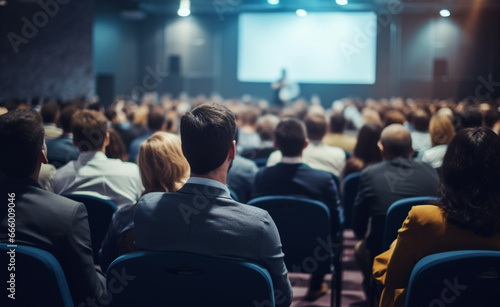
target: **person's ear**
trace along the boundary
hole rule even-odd
[[[383,152],[384,148],[381,142],[379,140],[377,144],[377,145],[380,151]]]
[[[414,152],[414,150],[412,146],[409,156],[409,158],[413,158]]]
[[[310,141],[307,137],[304,142],[303,149],[305,149],[309,144]]]
[[[237,141],[233,140],[229,149],[228,157],[230,160],[234,160],[235,159],[236,151],[236,142]]]
[[[47,148],[45,142],[45,140],[42,149],[39,154],[39,161],[43,164],[48,164],[47,152]]]
[[[104,148],[105,148],[109,145],[110,141],[110,136],[109,132],[106,132],[104,143]]]

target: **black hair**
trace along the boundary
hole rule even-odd
[[[441,171],[440,192],[442,199],[441,206],[449,222],[465,229],[471,229],[476,233],[486,237],[495,234],[497,224],[500,219],[500,137],[486,127],[464,129],[457,133],[449,145],[443,160]]]
[[[303,122],[295,118],[288,117],[280,121],[275,130],[275,139],[277,146],[281,152],[283,156],[288,157],[294,157],[299,156],[302,152],[307,136],[306,130]]]
[[[181,119],[180,130],[183,152],[191,168],[192,173],[200,175],[206,174],[220,167],[226,159],[230,148],[235,137],[236,129],[235,115],[227,108],[221,104],[209,103],[199,106],[184,115]]]
[[[36,168],[38,155],[42,149],[44,138],[44,131],[40,114],[33,110],[29,109],[23,110],[14,110],[0,116],[0,146],[2,158],[0,160],[0,171],[5,175],[9,176],[28,177],[32,175]]]

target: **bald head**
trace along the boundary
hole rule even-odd
[[[383,129],[381,136],[379,145],[382,152],[382,156],[384,160],[388,160],[393,159],[398,157],[409,158],[413,153],[411,136],[410,131],[406,129],[403,125],[399,124],[392,124]]]

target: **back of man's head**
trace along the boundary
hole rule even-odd
[[[61,113],[60,119],[61,129],[62,127],[64,133],[71,133],[71,121],[74,114],[79,111],[78,107],[74,104],[71,104],[64,107]]]
[[[342,133],[344,130],[346,125],[346,121],[344,116],[343,113],[339,112],[341,113],[335,113],[331,115],[330,120],[330,131],[333,133]]]
[[[406,129],[403,125],[399,124],[392,124],[383,129],[381,136],[380,141],[383,147],[382,156],[384,160],[389,160],[394,159],[400,157],[405,158],[409,158],[413,151],[412,146],[412,141],[410,131]]]
[[[97,151],[102,150],[105,142],[107,131],[107,119],[102,113],[92,110],[83,110],[75,113],[72,118],[71,123],[71,130],[73,134],[73,140],[75,145],[79,150],[80,152]]]
[[[46,102],[48,103],[44,103],[41,109],[41,113],[43,121],[43,123],[52,123],[56,124],[58,120],[60,110],[59,106],[57,102]]]
[[[421,109],[417,109],[413,114],[412,124],[413,124],[415,130],[420,132],[424,132],[428,130],[430,118],[428,113],[425,110]]]
[[[0,172],[8,176],[28,177],[32,175],[37,166],[37,159],[43,146],[44,140],[44,131],[41,116],[34,110],[24,109],[26,110],[14,110],[0,116],[0,145],[1,151],[0,168]]]
[[[183,152],[191,168],[192,173],[199,175],[204,175],[220,167],[226,159],[235,136],[236,128],[235,116],[229,109],[220,104],[202,104],[184,115],[181,119],[181,123],[180,130]]]
[[[281,152],[283,156],[288,157],[296,157],[301,155],[303,149],[306,142],[307,136],[306,129],[303,122],[297,119],[293,118],[284,118],[278,125],[275,130],[275,141],[278,148]]]
[[[165,129],[166,117],[166,113],[164,109],[158,106],[154,106],[149,109],[149,112],[147,118],[147,124],[148,128],[152,131],[160,131]]]
[[[385,113],[385,114],[383,118],[384,127],[388,127],[390,125],[395,124],[399,124],[403,125],[406,121],[406,118],[403,113],[397,110],[390,110]]]
[[[310,140],[317,141],[321,141],[325,134],[326,134],[327,128],[327,124],[325,116],[321,114],[311,114],[306,117],[305,121],[305,125],[307,130],[307,134]]]
[[[257,122],[257,128],[256,130],[260,137],[262,141],[272,141],[274,138],[274,131],[279,122],[279,118],[276,116],[271,114],[267,114],[259,118]]]

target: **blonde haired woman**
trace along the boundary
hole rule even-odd
[[[431,144],[433,147],[424,151],[422,157],[422,161],[430,164],[434,168],[440,168],[448,145],[451,141],[455,135],[455,131],[452,123],[448,116],[442,115],[434,115],[431,119],[429,125],[429,131],[431,139]]]
[[[174,192],[181,188],[185,182],[189,177],[190,169],[189,165],[182,152],[180,139],[176,135],[164,132],[156,132],[141,144],[137,160],[143,185],[145,189],[142,195],[152,192]],[[106,270],[109,265],[116,258],[121,255],[135,250],[133,230],[134,226],[134,217],[135,204],[126,206],[115,212],[106,236],[104,240],[100,252],[100,264],[102,269]]]

